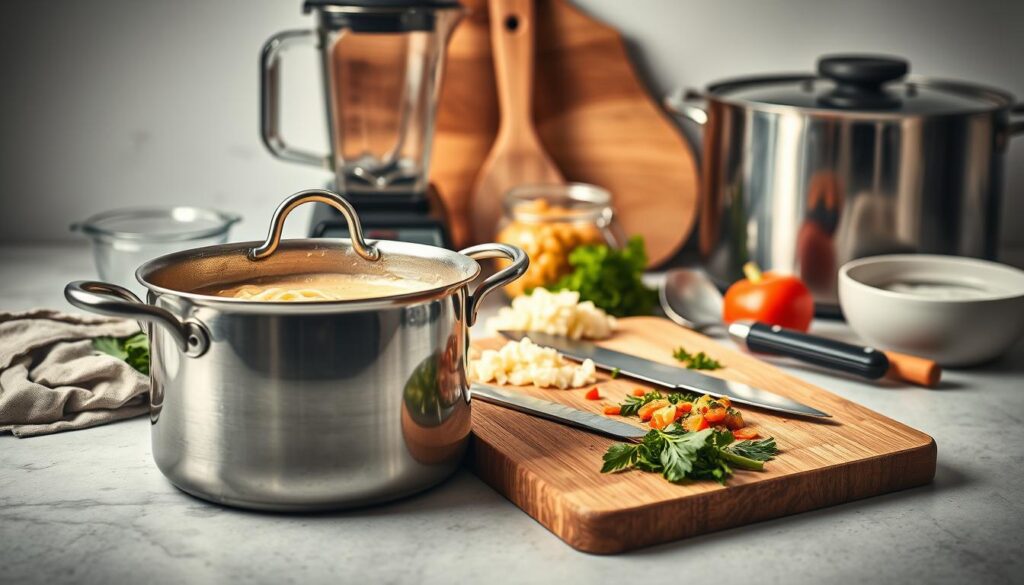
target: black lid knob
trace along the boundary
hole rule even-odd
[[[903,78],[909,72],[909,64],[907,60],[895,57],[868,55],[828,55],[820,58],[818,62],[818,74],[835,82],[837,87],[831,92],[818,99],[824,106],[848,109],[890,109],[898,107],[901,102],[898,96],[885,91],[883,84]]]

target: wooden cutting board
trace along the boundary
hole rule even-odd
[[[748,424],[758,429],[763,436],[775,436],[781,452],[762,472],[737,471],[725,487],[709,481],[672,485],[656,474],[634,471],[601,475],[602,454],[616,441],[478,401],[473,404],[474,440],[470,462],[476,474],[568,544],[584,552],[604,554],[620,552],[805,511],[929,483],[935,475],[936,445],[931,437],[785,373],[771,365],[660,318],[639,317],[620,320],[618,333],[601,345],[672,365],[672,348],[682,345],[689,351],[705,351],[726,366],[708,374],[753,385],[793,398],[834,415],[826,423],[778,415],[750,407],[740,407]],[[585,401],[583,390],[545,390],[529,387],[517,391],[599,413],[604,403],[620,403],[633,388],[652,386],[621,377],[613,381],[603,373],[597,384],[605,400]],[[500,346],[504,341],[490,339],[474,344],[480,348]]]
[[[596,184],[612,192],[618,220],[626,235],[644,235],[650,264],[655,266],[670,258],[685,242],[692,229],[696,212],[698,187],[695,159],[688,143],[640,81],[631,63],[618,31],[593,19],[564,0],[535,0],[536,50],[534,78],[534,118],[541,142],[567,180]],[[499,120],[486,0],[462,0],[469,13],[457,27],[450,42],[438,110],[430,174],[450,215],[456,246],[469,243],[468,206],[474,180],[496,137]]]

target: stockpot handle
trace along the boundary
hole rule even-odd
[[[493,258],[502,258],[512,261],[510,265],[490,276],[471,293],[467,301],[466,316],[468,326],[473,326],[476,321],[478,309],[485,297],[498,288],[502,287],[521,277],[526,271],[529,266],[529,258],[523,250],[515,246],[495,243],[486,243],[464,249],[458,252],[475,260]]]
[[[1008,133],[1010,137],[1019,134],[1024,134],[1024,119],[1011,123],[1008,128]],[[1011,115],[1024,115],[1024,103],[1018,103],[1010,109]]]
[[[311,152],[289,146],[282,137],[280,131],[280,121],[281,105],[280,100],[281,52],[293,45],[302,44],[311,44],[315,38],[315,31],[302,29],[284,31],[274,35],[267,40],[262,49],[260,68],[260,124],[262,141],[271,154],[280,159],[309,165],[328,170],[332,170],[331,156]]]
[[[376,261],[380,259],[380,251],[374,246],[365,241],[361,224],[358,216],[353,206],[339,194],[323,189],[308,189],[292,194],[277,207],[272,217],[270,229],[266,240],[259,247],[249,250],[248,255],[249,259],[255,261],[265,259],[275,252],[280,243],[284,222],[289,213],[297,207],[310,202],[318,202],[330,205],[337,209],[345,217],[353,248],[358,255],[367,261]]]
[[[707,100],[700,92],[690,89],[684,90],[680,89],[665,97],[664,102],[664,106],[672,113],[683,117],[697,124],[702,126],[706,124],[708,119],[707,110],[703,107],[695,104],[694,102]]]
[[[112,284],[94,281],[74,281],[65,286],[65,298],[73,305],[81,309],[102,315],[132,319],[156,324],[165,327],[180,350],[186,355],[194,358],[203,355],[209,347],[209,335],[204,326],[197,321],[189,320],[181,321],[167,310],[145,303],[128,289]]]

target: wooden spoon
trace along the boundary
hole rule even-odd
[[[490,25],[500,112],[499,130],[494,143],[477,176],[470,200],[473,238],[477,243],[493,240],[501,214],[504,194],[511,188],[523,184],[556,184],[564,182],[562,175],[542,146],[535,128],[532,115],[534,56],[534,0],[489,0]]]

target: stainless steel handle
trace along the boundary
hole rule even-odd
[[[1011,137],[1018,134],[1024,134],[1024,120],[1020,120],[1015,122],[1011,122],[1008,128],[1008,136]],[[1024,103],[1018,103],[1010,109],[1011,115],[1016,114],[1024,115]]]
[[[179,349],[188,357],[198,357],[204,354],[209,346],[209,335],[204,326],[195,320],[182,321],[164,309],[145,303],[129,290],[113,284],[94,281],[74,281],[65,286],[65,298],[73,305],[84,310],[108,316],[127,318],[153,323],[165,327],[171,335]]]
[[[525,252],[517,247],[505,244],[491,243],[486,243],[461,250],[459,253],[474,259],[503,258],[511,261],[510,265],[489,277],[472,292],[468,298],[466,315],[468,327],[475,324],[479,306],[483,299],[494,290],[506,285],[522,276],[526,271],[529,265],[529,258]]]
[[[252,261],[261,260],[273,254],[279,245],[284,222],[289,213],[297,207],[308,202],[319,202],[333,206],[342,214],[346,221],[353,248],[358,255],[367,261],[377,261],[380,257],[379,250],[365,241],[360,221],[356,212],[352,205],[339,194],[323,189],[308,189],[296,193],[288,197],[278,206],[273,215],[269,232],[266,240],[262,245],[249,251],[248,256]]]
[[[280,53],[290,46],[301,43],[310,43],[316,38],[313,30],[290,30],[278,33],[267,40],[262,49],[260,73],[261,81],[260,124],[263,143],[274,156],[284,160],[305,164],[332,171],[332,163],[330,155],[319,154],[291,147],[285,142],[280,133]]]
[[[702,126],[707,123],[708,117],[706,109],[692,103],[694,101],[703,100],[705,96],[694,90],[679,90],[674,93],[667,96],[664,100],[664,105],[670,112],[688,119]]]

